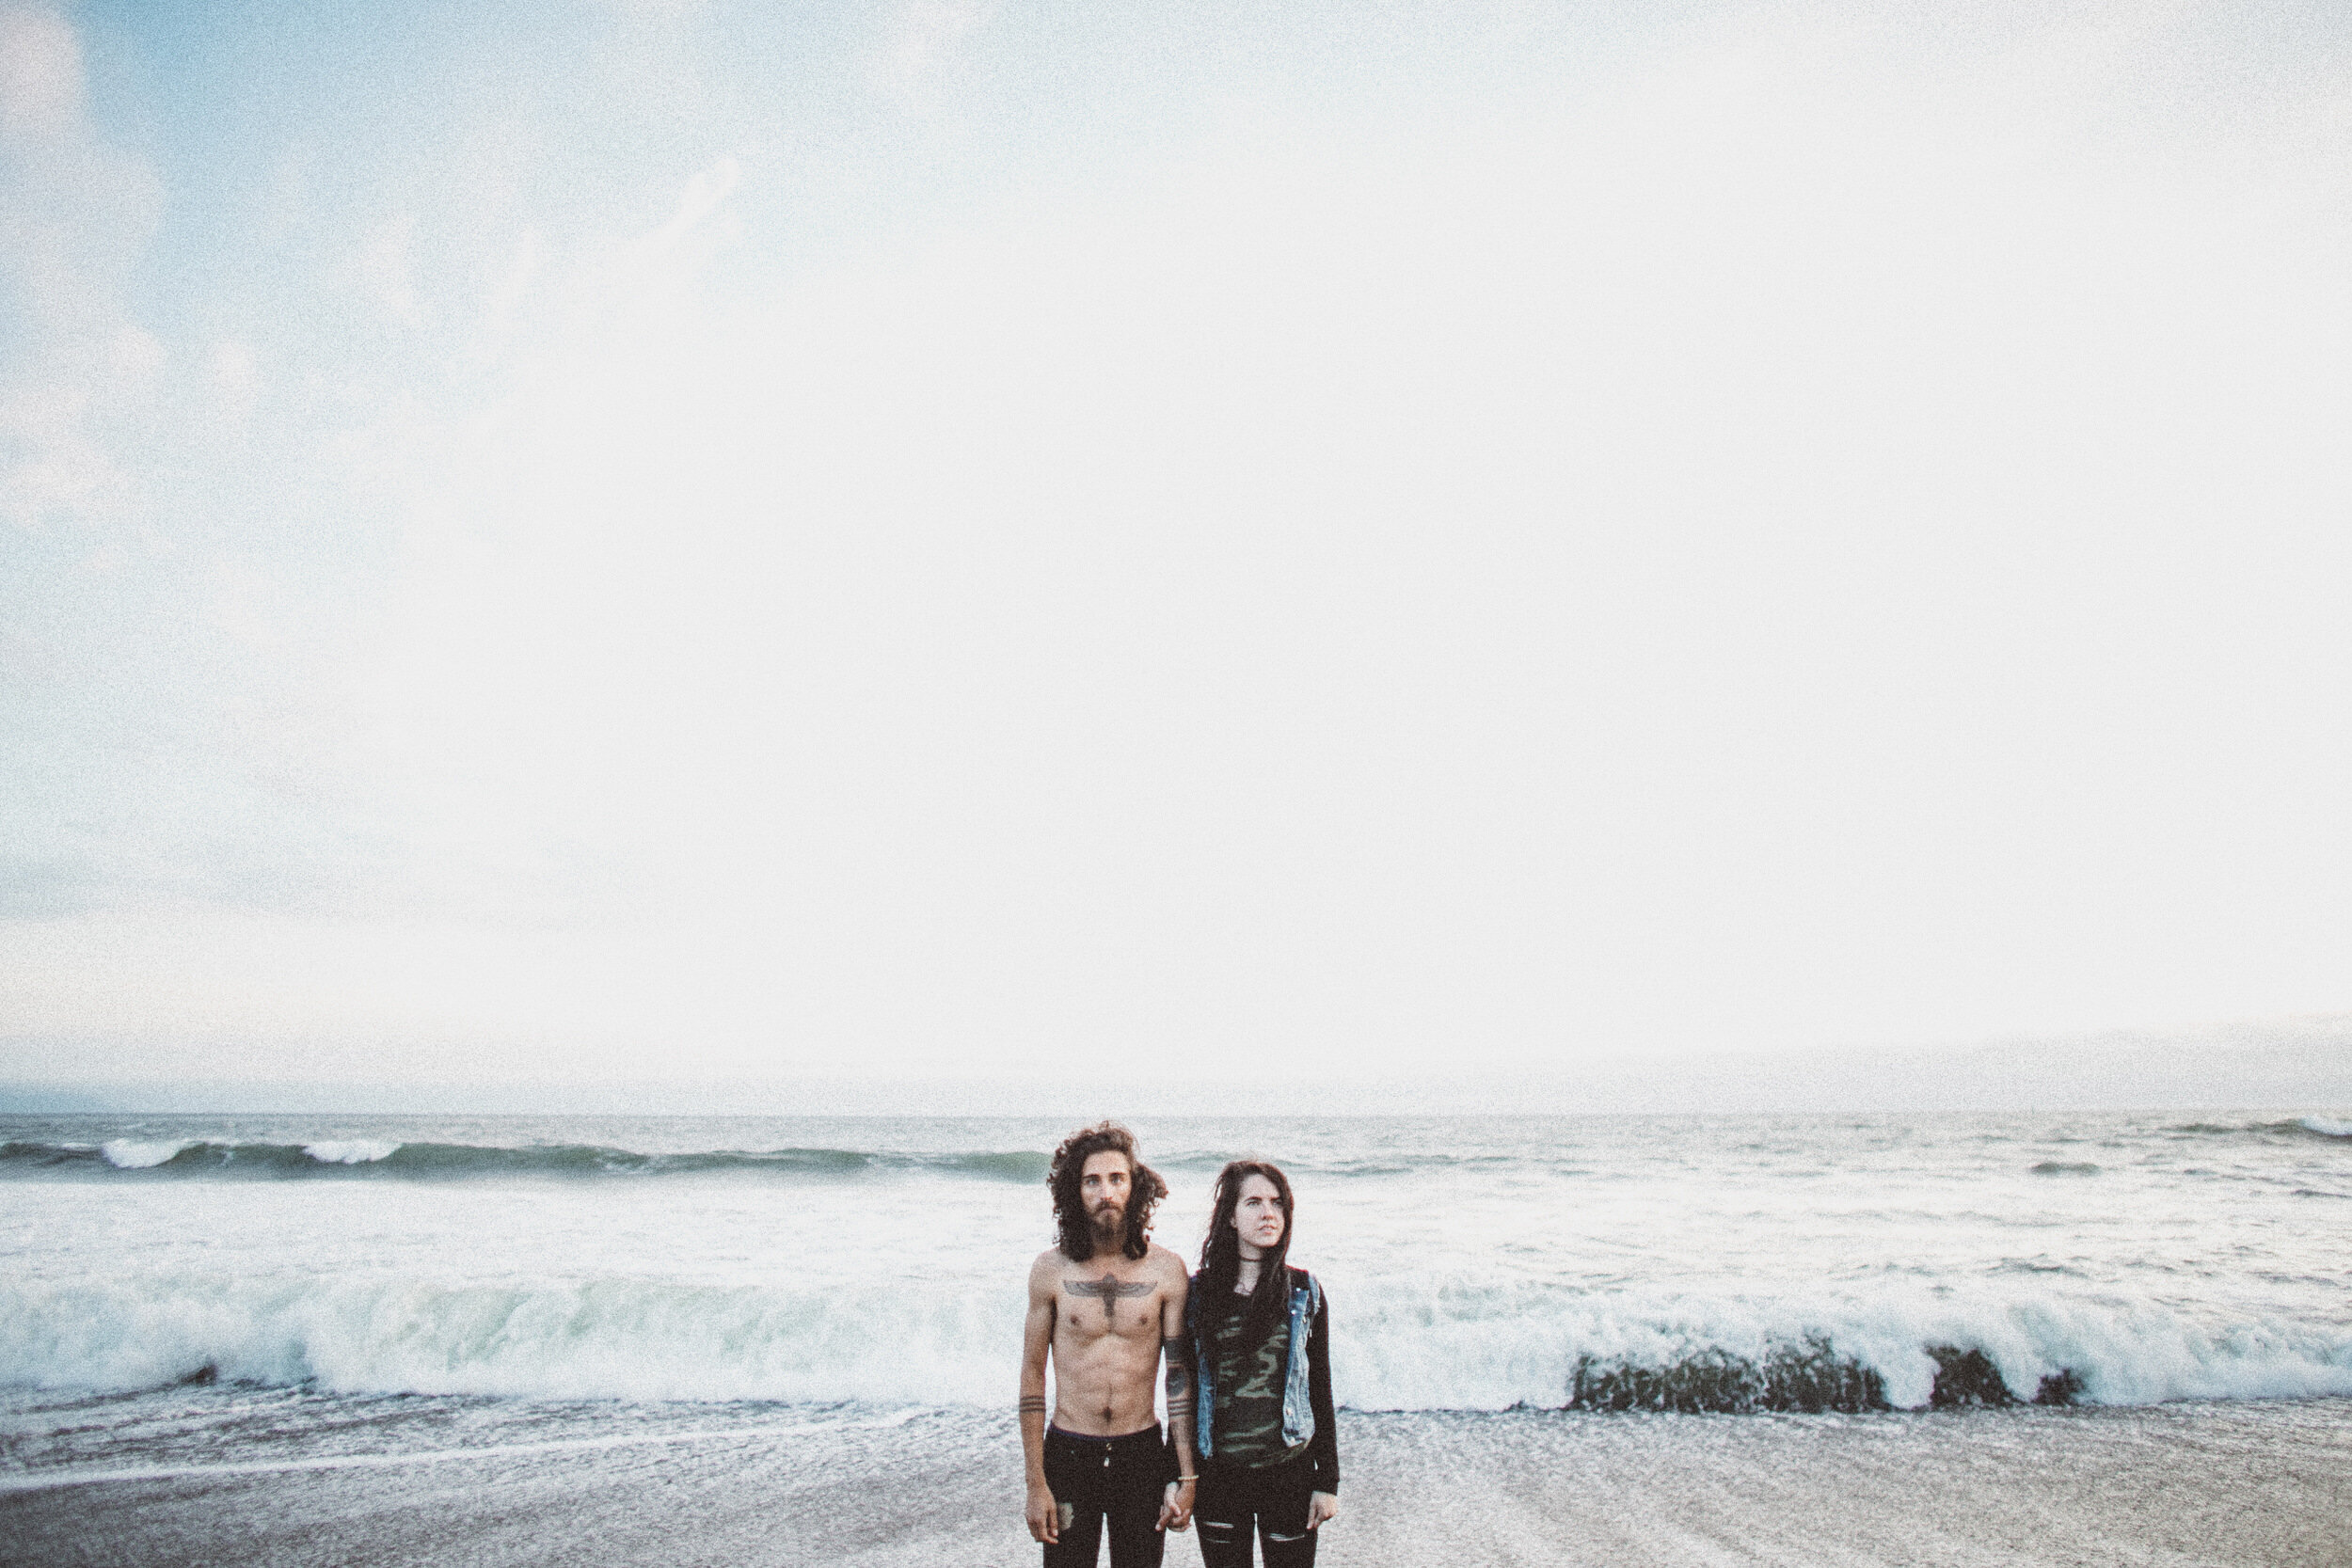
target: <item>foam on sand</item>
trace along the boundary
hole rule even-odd
[[[863,1413],[527,1404],[272,1396],[225,1388],[158,1393],[56,1412],[71,1428],[8,1481],[9,1545],[45,1568],[195,1560],[266,1568],[320,1562],[463,1560],[476,1568],[523,1568],[556,1556],[578,1568],[637,1568],[648,1560],[895,1568],[1035,1560],[1021,1520],[1017,1433],[1010,1410],[934,1412],[895,1422]],[[1720,1564],[2069,1563],[2087,1568],[2223,1561],[2234,1568],[2295,1568],[2340,1560],[2352,1474],[2342,1463],[2352,1418],[2337,1401],[2279,1404],[2174,1405],[2149,1412],[2007,1410],[1953,1421],[1838,1417],[1737,1421],[1543,1413],[1346,1415],[1342,1418],[1343,1505],[1325,1549],[1350,1562],[1625,1562],[1658,1568],[1720,1568]],[[158,1427],[193,1439],[160,1455],[146,1448]]]

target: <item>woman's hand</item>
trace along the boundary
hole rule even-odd
[[[1170,1482],[1165,1490],[1163,1505],[1156,1528],[1180,1532],[1188,1529],[1195,1499],[1195,1484],[1190,1479]]]
[[[1338,1499],[1334,1494],[1318,1491],[1311,1493],[1307,1517],[1307,1528],[1311,1530],[1336,1517],[1339,1510]]]

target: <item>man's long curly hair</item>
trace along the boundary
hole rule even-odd
[[[1115,1151],[1126,1157],[1131,1175],[1130,1196],[1126,1207],[1121,1250],[1126,1258],[1138,1260],[1146,1256],[1153,1210],[1168,1190],[1164,1180],[1137,1158],[1133,1132],[1115,1122],[1104,1121],[1071,1133],[1054,1153],[1049,1177],[1060,1251],[1080,1263],[1091,1259],[1095,1249],[1094,1232],[1079,1189],[1087,1159],[1097,1152]]]

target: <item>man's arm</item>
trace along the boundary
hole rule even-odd
[[[1056,1285],[1057,1275],[1049,1255],[1041,1255],[1030,1274],[1019,1386],[1019,1424],[1023,1442],[1026,1488],[1025,1518],[1034,1540],[1050,1544],[1058,1542],[1058,1512],[1043,1469],[1043,1439],[1047,1415],[1045,1396],[1047,1360],[1056,1324]]]
[[[1184,1327],[1188,1283],[1181,1261],[1174,1266],[1174,1285],[1162,1303],[1162,1348],[1166,1361],[1165,1390],[1171,1445],[1178,1459],[1178,1477],[1163,1504],[1162,1528],[1183,1530],[1188,1527],[1195,1500],[1198,1459],[1194,1444],[1196,1391],[1191,1338]]]

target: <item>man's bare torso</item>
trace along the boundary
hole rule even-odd
[[[1120,1435],[1150,1428],[1156,1420],[1154,1390],[1163,1338],[1182,1335],[1182,1301],[1187,1276],[1181,1259],[1166,1248],[1152,1244],[1141,1260],[1115,1252],[1077,1263],[1057,1247],[1041,1255],[1032,1268],[1032,1299],[1050,1293],[1054,1317],[1050,1353],[1055,1383],[1053,1424],[1067,1432],[1087,1435]]]

